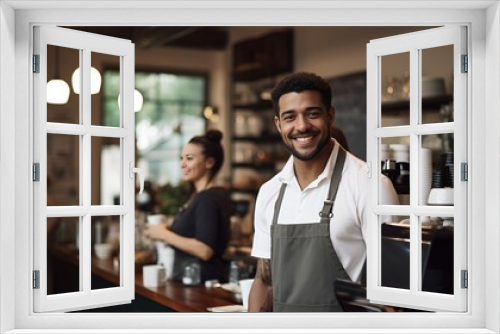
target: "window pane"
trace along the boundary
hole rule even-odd
[[[92,271],[91,289],[93,290],[120,286],[120,225],[120,216],[93,216],[91,222],[91,229],[92,251],[91,265]],[[113,277],[105,280],[98,272],[102,270],[113,273]]]
[[[393,217],[394,221],[385,221],[381,226],[381,235],[382,239],[381,246],[381,285],[385,287],[390,287],[402,289],[409,289],[410,285],[410,229],[409,216]]]
[[[120,62],[120,57],[101,53],[91,52],[91,71],[90,75],[91,83],[91,125],[102,125],[118,127],[120,126],[120,118],[118,98],[120,91],[120,78],[119,74]],[[103,66],[117,69],[118,75],[107,85],[105,89],[109,89],[109,92],[103,92],[102,85],[102,76]],[[104,116],[102,113],[101,103],[103,103],[109,107],[113,112],[110,120],[104,120]]]
[[[205,91],[205,80],[203,77],[187,76],[183,76],[172,74],[163,74],[159,74],[159,91],[160,95],[159,98],[163,101],[182,100],[186,100],[202,102],[204,101]]]
[[[120,112],[118,104],[118,97],[120,93],[120,77],[118,71],[106,71],[104,74],[103,100],[104,108],[104,113],[101,118],[102,122],[102,125],[106,126],[119,127],[120,125]],[[99,118],[97,114],[96,116],[92,116],[93,120]],[[94,120],[91,122],[94,123]]]
[[[121,164],[122,162],[120,145],[109,144],[109,138],[97,137],[91,137],[92,185],[92,205],[120,205],[121,195]]]
[[[448,122],[452,122],[454,118],[453,109],[453,78],[454,76],[453,45],[448,45],[434,48],[424,49],[421,50],[422,63],[422,73],[421,82],[422,92],[421,96],[422,100],[422,124]]]
[[[71,85],[71,71],[79,67],[80,50],[50,45],[47,46],[47,122],[78,124],[80,123],[79,100],[79,96],[75,94]]]
[[[453,218],[449,217],[421,217],[421,238],[422,242],[421,246],[422,256],[422,275],[423,279],[422,286],[422,291],[449,294],[454,294],[453,279],[454,268],[453,255],[454,237]]]
[[[381,109],[381,127],[405,125],[410,125],[409,95],[410,87],[410,52],[383,56],[381,58],[381,99],[382,104]]]
[[[421,137],[422,143],[421,160],[422,176],[420,181],[421,187],[421,205],[454,205],[453,197],[454,179],[454,133],[446,133],[434,135],[425,135]],[[438,190],[440,189],[449,189],[447,190]]]
[[[206,120],[203,115],[206,96],[206,77],[198,75],[190,75],[137,71],[135,78],[136,91],[140,92],[143,99],[142,108],[135,115],[137,151],[137,166],[145,172],[147,181],[155,188],[167,186],[178,186],[182,179],[179,159],[182,148],[192,136],[204,134],[206,127]],[[105,98],[104,109],[104,125],[118,124],[119,113],[115,103],[119,88],[119,72],[110,69],[105,72],[104,79],[104,92]]]
[[[49,217],[47,221],[47,294],[49,295],[81,291],[80,288],[78,252],[79,247],[78,243],[79,217]],[[75,255],[68,258],[67,254]]]
[[[382,174],[388,177],[392,183],[398,195],[400,205],[410,205],[410,166],[409,162],[410,150],[410,137],[391,137],[389,138],[381,138],[380,153]]]
[[[76,206],[80,205],[80,189],[79,182],[80,178],[79,151],[80,143],[79,136],[55,134],[47,134],[47,206]]]

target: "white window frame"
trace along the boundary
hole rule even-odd
[[[467,308],[467,289],[461,288],[461,270],[467,270],[467,187],[469,182],[461,181],[459,172],[454,176],[454,206],[429,206],[425,203],[419,203],[421,196],[418,185],[421,180],[420,160],[421,138],[424,135],[446,133],[454,133],[454,164],[458,167],[462,163],[467,163],[467,85],[470,75],[475,69],[469,68],[467,73],[461,73],[461,65],[462,55],[468,55],[466,26],[456,26],[442,27],[384,38],[370,41],[367,48],[367,162],[373,169],[372,173],[369,211],[373,221],[378,221],[381,215],[397,215],[410,217],[410,274],[409,289],[399,289],[381,286],[382,268],[382,224],[369,224],[369,249],[367,253],[367,299],[378,304],[408,307],[425,310],[450,311],[464,312]],[[421,291],[422,279],[421,224],[420,220],[422,216],[443,217],[454,217],[453,246],[453,294],[445,294]],[[421,103],[422,51],[447,45],[453,46],[453,70],[454,122],[423,124]],[[413,166],[410,183],[411,192],[409,205],[381,205],[380,194],[380,178],[374,176],[381,175],[380,157],[380,148],[381,138],[408,137],[410,141],[410,165]],[[403,126],[383,127],[381,122],[382,108],[381,102],[382,82],[382,57],[402,53],[408,53],[410,73],[410,123]]]
[[[149,5],[164,8],[151,10],[115,9],[123,6],[138,7],[132,2],[88,2],[89,9],[40,10],[52,6],[72,6],[67,2],[42,1],[32,2],[3,1],[0,5],[0,41],[2,45],[0,56],[1,81],[0,92],[1,114],[0,155],[0,210],[0,274],[0,326],[2,331],[14,330],[18,333],[33,333],[42,328],[58,328],[66,334],[73,328],[89,328],[98,333],[115,328],[129,330],[140,324],[148,328],[169,328],[161,332],[180,332],[174,328],[190,328],[192,333],[200,333],[209,328],[213,333],[236,332],[227,328],[255,328],[254,332],[283,332],[305,332],[343,332],[341,328],[352,328],[349,333],[393,332],[402,333],[455,332],[461,329],[468,333],[492,333],[500,331],[500,300],[499,221],[500,147],[497,130],[500,123],[499,108],[500,77],[498,60],[500,56],[500,13],[497,1],[431,2],[370,2],[370,9],[364,9],[366,2],[333,1],[328,3],[289,1],[223,3],[228,9],[220,9],[222,5],[213,1],[201,2],[168,2]],[[199,314],[60,314],[40,315],[32,313],[31,266],[30,253],[32,212],[25,209],[33,206],[28,197],[33,188],[29,177],[31,170],[32,136],[31,106],[26,96],[32,95],[29,77],[31,32],[33,24],[98,25],[105,20],[105,24],[120,25],[333,25],[426,25],[463,24],[469,26],[471,49],[471,67],[475,69],[471,76],[469,130],[472,135],[469,142],[470,162],[469,168],[470,186],[469,233],[471,241],[468,247],[469,261],[469,311],[464,314],[445,313],[433,314],[273,314]],[[115,8],[102,15],[102,10],[92,6]],[[14,188],[15,199],[9,199]],[[496,152],[487,157],[484,152]],[[11,86],[15,78],[15,89]]]
[[[135,124],[133,107],[134,75],[134,46],[130,41],[57,27],[47,26],[34,26],[34,54],[39,54],[39,73],[33,74],[34,94],[33,98],[34,106],[34,162],[39,164],[39,181],[33,184],[34,204],[34,260],[34,270],[39,270],[39,288],[34,290],[34,312],[71,311],[127,303],[134,299],[134,260],[135,190],[134,175],[131,170],[135,165],[134,158]],[[77,50],[81,72],[79,103],[79,124],[71,124],[47,122],[47,65],[49,61],[47,54],[47,44]],[[61,294],[47,295],[47,217],[74,217],[78,218],[79,272],[79,291]],[[47,206],[47,134],[59,134],[79,136],[79,182],[80,186],[79,205],[71,206]],[[92,52],[116,56],[120,64],[120,99],[121,111],[119,127],[94,126],[91,122],[90,89],[90,69]],[[119,216],[120,228],[120,286],[105,289],[91,290],[91,220],[93,216],[112,216]],[[121,170],[119,171],[120,205],[91,205],[91,137],[112,137],[120,140],[120,160]]]

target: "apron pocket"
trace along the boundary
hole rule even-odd
[[[273,265],[273,282],[280,282],[272,288],[276,289],[275,294],[276,303],[299,305],[324,305],[337,304],[334,288],[334,284],[338,274],[335,269],[337,266],[333,263],[331,253],[331,242],[329,237],[322,236],[313,238],[280,238],[276,239],[275,247],[286,243],[286,254],[278,253],[285,258]]]

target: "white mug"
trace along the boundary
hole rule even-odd
[[[163,214],[156,214],[152,215],[147,216],[147,220],[148,224],[155,225],[168,222],[167,221],[167,217]]]
[[[156,265],[147,265],[143,266],[143,285],[147,287],[159,287],[163,285],[166,281],[167,277],[165,268],[163,266],[155,264]]]
[[[249,294],[251,287],[253,283],[254,279],[245,279],[239,281],[240,288],[241,290],[242,302],[245,309],[246,310],[248,310],[248,306]]]

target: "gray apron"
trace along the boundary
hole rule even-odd
[[[338,189],[345,160],[346,154],[342,147],[340,147],[332,176],[328,195],[320,214],[320,223],[292,224],[277,224],[280,209],[287,184],[282,184],[279,195],[276,201],[273,221],[271,227],[271,269],[273,285],[273,311],[278,312],[339,312],[344,311],[336,298],[335,287],[336,279],[350,279],[343,267],[332,244],[330,236],[330,220],[333,215],[332,210]]]

